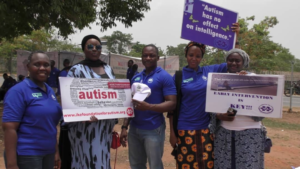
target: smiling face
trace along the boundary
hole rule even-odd
[[[46,82],[49,75],[51,71],[50,60],[48,56],[46,54],[42,53],[36,53],[34,54],[33,54],[30,61],[27,66],[28,72],[29,70],[30,75],[29,75],[32,80],[37,83]]]
[[[90,39],[86,42],[84,50],[85,55],[87,59],[94,61],[98,60],[101,54],[101,50],[99,46],[99,45],[101,46],[100,42],[98,40],[91,38],[93,39]]]
[[[157,67],[157,62],[159,59],[159,57],[157,53],[158,53],[155,48],[151,46],[148,46],[144,48],[142,52],[142,62],[146,69],[153,69]]]
[[[202,52],[200,48],[196,46],[193,46],[189,48],[187,53],[186,57],[188,64],[188,68],[190,68],[196,70],[198,69],[198,65],[201,63],[202,57]]]
[[[241,56],[237,53],[234,53],[230,54],[227,58],[227,60],[226,60],[229,73],[235,73],[240,72],[243,68],[243,60]]]

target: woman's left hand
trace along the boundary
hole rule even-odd
[[[236,73],[239,75],[245,75],[249,74],[245,71],[243,70],[239,72]]]
[[[238,36],[240,29],[240,27],[238,21],[237,23],[233,23],[231,27],[232,31],[236,33]]]
[[[54,168],[55,169],[61,169],[61,161],[60,156],[58,150],[55,154]]]
[[[91,116],[90,118],[90,122],[94,122],[98,121],[98,118],[94,116]]]

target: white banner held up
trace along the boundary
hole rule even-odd
[[[206,112],[225,113],[229,107],[233,108],[237,110],[237,115],[256,116],[263,117],[282,118],[282,98],[284,87],[284,75],[240,75],[225,73],[209,73],[208,78],[207,90],[206,103]]]
[[[123,118],[134,117],[133,109],[131,100],[132,98],[131,93],[130,84],[128,79],[89,79],[81,78],[59,77],[59,79],[61,90],[61,95],[63,111],[64,121],[69,122],[82,121],[86,121],[90,120],[90,117],[94,115],[99,119],[106,119]]]

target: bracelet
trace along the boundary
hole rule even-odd
[[[126,126],[122,125],[121,129],[125,129],[128,130],[128,126]]]

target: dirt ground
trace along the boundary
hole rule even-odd
[[[290,127],[283,126],[270,125],[273,126],[269,128],[267,124],[268,136],[273,140],[273,146],[270,154],[265,154],[265,169],[291,169],[291,166],[297,167],[300,166],[300,108],[294,108],[292,113],[287,113],[284,107],[283,118],[281,119],[271,119],[271,122],[277,123],[283,123],[288,126],[290,125],[293,126],[292,129],[285,129]],[[165,144],[163,160],[165,169],[176,169],[174,158],[170,154],[172,149],[169,143],[169,125],[167,119],[167,124]],[[129,165],[128,152],[128,148],[119,147],[117,153],[117,158],[116,169],[130,169]],[[4,147],[3,136],[3,132],[0,128],[0,169],[4,169],[3,152]],[[115,158],[116,150],[111,149],[111,163],[113,169]],[[0,104],[0,125],[2,125],[2,112],[3,104]],[[121,129],[121,125],[117,124],[114,129],[120,133]]]

